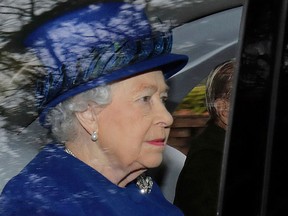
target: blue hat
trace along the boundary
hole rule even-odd
[[[46,115],[50,109],[68,98],[84,91],[122,79],[130,77],[156,68],[162,70],[166,79],[173,75],[184,67],[188,60],[187,56],[174,54],[171,54],[172,42],[172,36],[171,32],[152,31],[152,29],[145,14],[143,7],[139,5],[117,2],[111,3],[105,3],[93,4],[64,14],[45,23],[32,32],[24,41],[25,46],[30,47],[37,55],[45,67],[45,78],[38,81],[36,96],[40,114],[40,122],[45,126]]]

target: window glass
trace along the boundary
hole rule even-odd
[[[174,122],[171,129],[168,142],[169,145],[177,149],[186,155],[187,155],[189,149],[191,144],[190,139],[197,136],[202,130],[204,128],[209,117],[209,112],[208,114],[205,99],[205,93],[206,89],[205,85],[206,79],[204,79],[201,83],[194,87],[187,95],[177,107],[175,111],[173,112]]]

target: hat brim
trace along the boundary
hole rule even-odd
[[[167,79],[175,74],[182,69],[186,65],[188,61],[188,57],[186,55],[182,55],[169,53],[169,54],[162,55],[151,58],[117,70],[115,72],[98,77],[83,84],[81,84],[63,93],[48,103],[42,111],[39,116],[39,120],[42,125],[48,127],[45,125],[47,113],[55,106],[71,97],[83,92],[94,88],[98,86],[109,84],[126,78],[131,77],[156,69],[162,70],[164,75],[165,79]]]

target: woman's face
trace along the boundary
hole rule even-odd
[[[172,115],[165,109],[165,101],[167,98],[167,93],[168,89],[161,71],[153,71],[121,81],[112,85],[112,102],[99,113],[97,118],[98,124],[98,142],[109,161],[110,165],[123,169],[131,168],[136,169],[156,167],[162,162],[162,153],[170,131],[170,127],[173,122]]]

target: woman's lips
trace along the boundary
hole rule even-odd
[[[146,143],[148,143],[152,145],[159,146],[164,146],[165,144],[165,139],[154,139],[156,140],[151,140]]]

